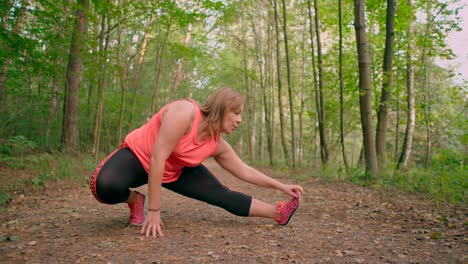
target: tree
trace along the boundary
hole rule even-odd
[[[0,62],[0,112],[5,104],[4,102],[7,94],[6,89],[6,83],[8,71],[10,65],[13,61],[11,57],[6,57],[3,62]],[[24,21],[27,5],[28,7],[28,1],[24,0],[18,4],[20,6],[15,24],[13,26],[11,31],[15,36],[19,33]],[[8,22],[10,18],[10,11],[11,13],[10,7],[12,3],[11,0],[8,0],[6,4],[7,4],[7,10],[4,15],[2,24],[3,30],[8,31]]]
[[[287,32],[288,31],[287,24],[287,10],[285,0],[282,0],[283,14],[283,31],[285,47],[286,64],[287,70],[287,78],[288,88],[289,100],[291,128],[291,132],[292,154],[292,167],[295,168],[296,164],[296,152],[295,139],[294,118],[294,114],[293,99],[291,83],[291,69],[289,55],[288,35]]]
[[[106,77],[107,63],[107,52],[109,44],[110,34],[110,28],[109,30],[110,22],[110,18],[106,9],[101,18],[101,30],[98,37],[99,41],[99,62],[98,91],[97,105],[95,122],[94,133],[94,142],[92,152],[95,156],[97,158],[99,151],[101,136],[101,130],[103,106],[103,99],[104,86]],[[108,20],[106,26],[106,19]]]
[[[413,47],[414,23],[413,18],[410,18],[407,34],[407,51],[406,49],[407,71],[406,83],[407,93],[407,116],[405,134],[404,138],[402,151],[399,159],[397,165],[397,169],[404,169],[407,165],[410,155],[412,147],[413,137],[414,132],[416,115],[415,110],[415,95],[414,78]],[[408,0],[410,8],[413,6],[414,0]]]
[[[322,47],[320,33],[321,35],[320,26],[319,9],[317,0],[314,0],[315,24],[315,32],[317,43],[318,74],[318,93],[316,97],[317,102],[317,111],[319,127],[320,143],[320,149],[322,164],[326,164],[329,159],[329,151],[328,146],[327,135],[325,125],[325,119],[326,121],[325,112],[325,103],[323,83],[323,68]],[[310,0],[308,0],[309,6],[310,10]]]
[[[361,121],[363,140],[363,145],[366,164],[366,173],[370,173],[372,177],[376,177],[378,170],[376,152],[373,134],[372,122],[371,79],[371,74],[370,59],[368,43],[365,20],[365,0],[354,0],[355,21],[356,41],[359,65],[359,89],[360,93],[359,97]]]
[[[76,21],[72,35],[66,77],[63,124],[62,131],[62,147],[64,151],[73,154],[77,153],[79,140],[78,135],[78,92],[81,80],[82,68],[82,56],[86,41],[87,21],[87,17],[86,13],[89,7],[89,0],[78,0],[78,3],[76,11]]]
[[[182,71],[185,58],[185,56],[183,56],[178,60],[177,65],[177,69],[172,87],[172,95],[171,99],[175,99],[175,98],[179,84],[182,78]],[[192,32],[192,23],[189,23],[188,25],[186,38],[184,43],[186,48],[189,46],[191,40]],[[191,93],[190,96],[188,97],[191,97]]]
[[[342,149],[342,154],[343,162],[347,171],[349,170],[348,162],[347,161],[345,148],[344,137],[344,100],[344,91],[343,68],[343,25],[342,16],[343,18],[342,11],[342,0],[338,0],[339,12],[339,68],[340,102],[340,141]]]
[[[389,108],[391,94],[391,90],[393,85],[392,72],[393,47],[394,39],[395,0],[387,0],[386,30],[386,36],[383,66],[383,83],[378,113],[376,139],[376,150],[379,163],[380,162],[379,166],[384,167],[387,161],[386,154],[386,141],[387,119]]]
[[[289,154],[286,140],[285,135],[284,114],[282,98],[282,88],[281,65],[281,60],[280,43],[279,22],[279,17],[278,13],[277,0],[274,0],[274,15],[276,35],[276,52],[277,72],[278,94],[278,103],[280,115],[280,131],[283,150],[286,160],[289,160]]]

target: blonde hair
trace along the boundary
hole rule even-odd
[[[222,124],[224,113],[230,111],[241,111],[243,104],[244,99],[242,95],[237,91],[227,87],[224,87],[217,90],[209,96],[205,104],[201,105],[200,108],[207,124],[211,135],[212,136],[219,132]]]

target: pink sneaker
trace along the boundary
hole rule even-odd
[[[128,222],[129,225],[134,226],[139,226],[143,224],[145,220],[144,209],[145,197],[146,196],[138,192],[134,192],[138,195],[138,201],[132,204],[127,204],[130,209],[130,216]]]
[[[277,205],[277,209],[280,214],[280,216],[276,219],[275,220],[279,225],[284,226],[289,224],[295,213],[299,207],[299,199],[297,198],[292,198],[290,201],[286,202],[278,202]]]

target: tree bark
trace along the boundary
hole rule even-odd
[[[109,20],[106,26],[106,17],[108,20],[111,19],[104,14],[103,13],[101,23],[101,31],[99,35],[99,63],[100,69],[98,79],[98,95],[97,102],[95,123],[94,132],[94,142],[92,152],[95,156],[96,159],[98,156],[100,146],[101,132],[102,117],[103,107],[103,97],[104,85],[106,76],[107,62],[107,52],[109,41],[109,34],[110,30],[104,30],[110,25]]]
[[[316,125],[317,121],[319,118],[319,111],[320,107],[319,100],[319,92],[317,71],[315,55],[314,38],[312,9],[311,0],[307,1],[308,8],[309,28],[311,52],[312,69],[314,85],[315,100],[316,114],[314,117],[318,119],[313,121],[314,127],[313,146],[314,160],[316,157],[317,150],[316,143],[316,136],[317,132]]]
[[[356,39],[359,65],[359,85],[360,93],[359,97],[360,105],[361,125],[362,127],[364,152],[366,163],[366,173],[370,173],[373,178],[377,175],[378,171],[376,152],[373,133],[372,124],[371,80],[370,78],[371,74],[369,50],[365,22],[365,0],[355,0],[354,2]]]
[[[151,26],[153,22],[154,18],[154,14],[151,14],[149,21],[145,30],[145,33],[142,45],[138,62],[137,69],[134,76],[132,85],[134,89],[132,103],[132,107],[129,120],[129,125],[128,130],[131,127],[135,110],[136,104],[136,97],[139,84],[145,56],[147,44],[149,39]]]
[[[294,113],[293,96],[292,91],[291,78],[291,74],[289,54],[288,36],[287,31],[288,31],[287,24],[287,10],[285,0],[282,0],[283,14],[283,29],[285,48],[286,63],[287,75],[288,90],[289,100],[290,116],[291,130],[292,160],[292,168],[295,168],[296,164],[296,145],[295,141]]]
[[[171,100],[174,100],[176,95],[177,95],[177,90],[179,85],[182,78],[182,72],[185,56],[184,54],[179,60],[175,77],[172,89],[173,93],[172,94]],[[190,22],[188,25],[187,33],[185,41],[185,47],[187,48],[189,46],[191,38],[192,30],[192,25]]]
[[[343,68],[343,32],[342,9],[342,0],[339,0],[339,57],[339,72],[340,94],[340,140],[342,151],[342,156],[344,165],[347,172],[349,171],[349,166],[347,160],[345,148],[344,135],[345,135],[344,130],[344,91]]]
[[[319,126],[321,147],[321,151],[322,163],[325,164],[329,161],[329,153],[327,135],[325,126],[326,118],[324,93],[323,82],[323,63],[322,54],[321,37],[319,14],[318,1],[314,0],[315,20],[316,33],[317,43],[317,48],[318,70],[319,92],[319,104],[320,108],[319,109]]]
[[[155,72],[155,76],[153,86],[153,93],[152,97],[151,114],[155,114],[157,110],[157,102],[159,91],[159,84],[160,76],[162,71],[163,53],[164,55],[165,46],[167,42],[172,24],[172,17],[167,26],[167,27],[164,38],[158,50],[157,54]]]
[[[87,21],[87,17],[86,13],[89,7],[89,0],[78,0],[78,3],[76,11],[76,23],[72,35],[71,43],[70,47],[69,58],[66,75],[66,81],[64,107],[62,134],[62,148],[66,153],[75,154],[79,151],[78,124],[78,97],[82,71],[82,56],[86,41]]]
[[[408,111],[406,123],[405,135],[404,137],[402,151],[397,165],[397,169],[402,170],[406,168],[411,153],[412,145],[415,123],[415,96],[414,77],[413,48],[414,26],[414,19],[411,19],[408,28],[407,53],[407,77],[406,81],[407,95],[407,105]],[[408,0],[411,8],[413,6],[414,0]]]
[[[278,102],[280,117],[280,128],[281,138],[283,149],[284,155],[287,162],[289,162],[289,153],[286,140],[284,120],[284,114],[282,98],[282,88],[281,67],[281,63],[280,40],[280,35],[278,21],[279,19],[277,3],[277,0],[274,0],[274,15],[275,19],[276,41],[276,56],[277,68],[278,98]]]
[[[376,142],[376,149],[379,165],[381,168],[385,167],[387,162],[386,145],[387,115],[388,116],[391,95],[393,84],[392,68],[394,35],[395,5],[395,0],[387,0],[386,32],[386,38],[383,65],[383,82],[381,95],[377,121]]]
[[[260,88],[262,95],[261,101],[263,106],[261,120],[262,123],[260,135],[260,159],[263,160],[264,156],[264,148],[265,140],[267,145],[269,156],[269,164],[273,165],[272,149],[270,128],[269,107],[269,102],[266,95],[267,77],[266,68],[267,52],[264,51],[264,34],[265,30],[264,28],[265,26],[262,22],[260,25],[260,32],[255,30],[255,24],[253,24],[254,33],[256,37],[256,49],[258,70],[260,77]],[[266,141],[263,137],[264,132],[266,135]],[[263,6],[259,6],[259,8],[263,8]]]

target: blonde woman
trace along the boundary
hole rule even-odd
[[[285,184],[269,177],[244,163],[236,154],[232,148],[219,134],[223,133],[229,135],[240,125],[243,108],[243,96],[238,92],[229,88],[221,88],[210,95],[206,103],[201,105],[192,100],[185,99],[172,102],[165,106],[145,124],[127,135],[122,145],[102,161],[93,173],[90,184],[92,193],[98,201],[108,204],[127,203],[130,210],[129,225],[142,225],[141,232],[144,236],[163,237],[161,214],[161,186],[183,195],[220,207],[238,216],[263,217],[272,219],[281,225],[287,225],[299,206],[299,199],[304,193],[302,186]],[[280,202],[275,205],[263,202],[243,193],[233,191],[221,184],[215,176],[201,163],[211,156],[220,166],[239,179],[256,185],[276,189],[292,197],[289,202]],[[144,185],[148,183],[148,202],[146,216],[144,210],[146,195],[129,189]]]

